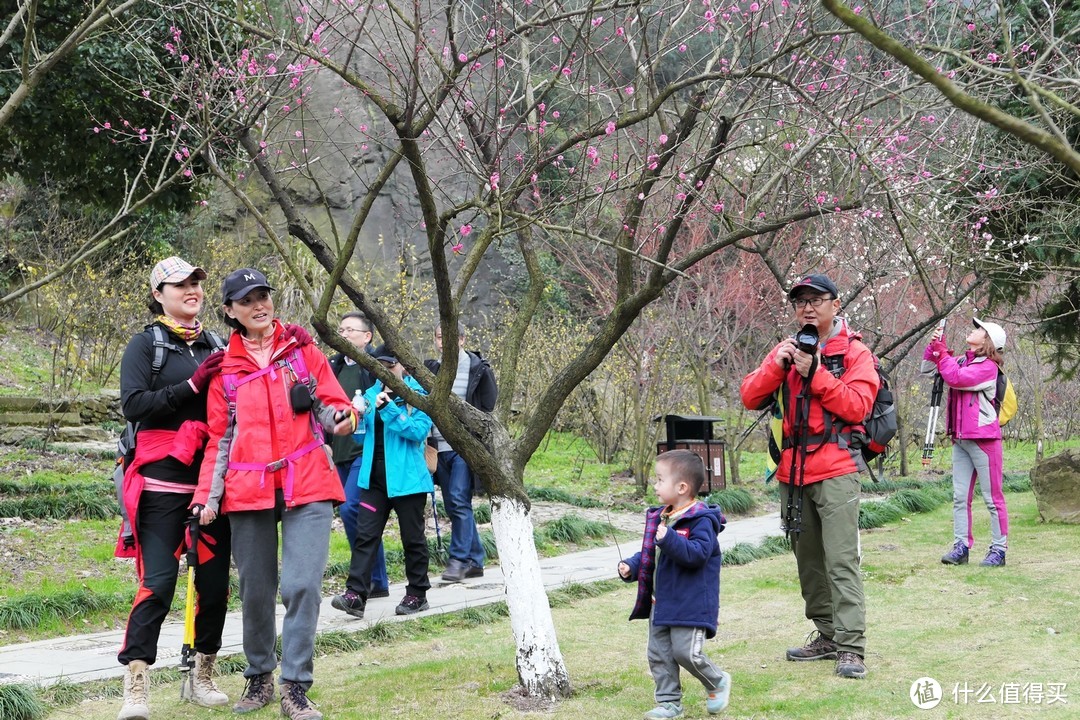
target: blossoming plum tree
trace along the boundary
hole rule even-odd
[[[884,58],[815,3],[739,2],[504,0],[382,2],[325,0],[271,5],[218,21],[238,27],[250,40],[238,54],[207,57],[171,91],[176,98],[197,99],[200,112],[181,127],[187,147],[202,147],[207,169],[237,196],[287,263],[289,237],[304,244],[329,276],[325,292],[316,293],[297,271],[313,309],[313,323],[329,346],[349,353],[326,319],[334,293],[340,291],[369,316],[430,394],[419,398],[365,357],[357,358],[430,416],[478,474],[492,499],[492,520],[506,582],[520,684],[532,695],[566,696],[570,686],[540,576],[522,471],[567,398],[602,361],[645,309],[671,284],[725,248],[751,253],[771,263],[779,286],[812,262],[847,268],[869,286],[875,275],[858,267],[870,257],[897,255],[922,264],[931,245],[864,240],[861,230],[934,207],[941,181],[967,160],[962,127],[941,131],[959,117],[905,68]],[[408,332],[377,299],[366,294],[350,270],[361,232],[390,184],[407,185],[409,199],[397,219],[426,251],[446,348],[456,348],[456,327],[480,268],[511,252],[525,286],[500,338],[500,398],[492,416],[478,412],[451,394],[456,354],[448,350],[442,360],[452,370],[433,378],[408,346]],[[610,270],[604,300],[591,307],[593,331],[570,353],[551,348],[552,378],[511,426],[522,343],[553,280],[544,261],[570,247]],[[325,221],[317,224],[294,201],[301,184],[326,201]],[[248,193],[251,167],[274,205],[272,214]],[[792,227],[813,226],[804,244],[779,242]],[[183,27],[177,37],[150,38],[185,56]],[[347,177],[324,162],[330,155],[346,158]],[[353,188],[350,200],[328,200],[342,184]],[[909,331],[933,321],[913,316]],[[954,222],[951,209],[939,222]]]

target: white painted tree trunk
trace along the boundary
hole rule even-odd
[[[569,677],[559,648],[552,616],[542,579],[538,555],[535,547],[531,517],[524,504],[515,499],[493,496],[491,500],[493,530],[499,554],[499,561],[505,580],[506,594],[512,630],[517,649],[516,665],[520,683],[529,695],[548,698],[567,697],[570,691]]]

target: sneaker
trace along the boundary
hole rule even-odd
[[[836,658],[837,647],[834,641],[824,636],[819,632],[815,631],[808,634],[806,644],[799,648],[787,649],[786,656],[789,661],[810,661]]]
[[[406,594],[395,610],[396,615],[411,615],[429,609],[429,604],[426,598]]]
[[[863,658],[854,652],[841,651],[837,653],[836,666],[836,673],[839,677],[854,679],[861,679],[866,677],[867,671]]]
[[[363,618],[366,605],[366,600],[353,590],[346,590],[343,594],[334,596],[331,602],[333,608],[343,611],[349,615],[361,619]]]
[[[369,600],[370,599],[386,598],[390,596],[390,592],[388,587],[384,587],[382,588],[376,588],[371,590],[368,596]]]
[[[965,542],[957,540],[954,544],[953,548],[941,558],[941,563],[949,565],[958,565],[967,564],[969,559],[969,549]]]
[[[467,568],[466,564],[459,560],[451,558],[448,562],[445,570],[441,575],[442,580],[453,583],[459,582],[464,579]]]
[[[233,712],[241,714],[252,712],[260,709],[270,703],[274,698],[273,674],[268,672],[253,676],[247,679],[244,692],[241,698],[233,707]]]
[[[683,714],[683,709],[680,704],[671,702],[662,702],[644,715],[645,720],[661,720],[678,717]]]
[[[469,578],[484,577],[484,567],[480,565],[470,562],[464,574],[464,578]]]
[[[1005,550],[998,548],[991,548],[979,566],[990,567],[1000,567],[1006,565]]]
[[[322,720],[323,716],[319,711],[315,709],[314,705],[307,697],[305,688],[297,683],[285,681],[282,683],[281,712],[283,716],[292,720]]]
[[[722,678],[718,687],[708,692],[706,704],[706,708],[709,714],[718,714],[727,708],[729,702],[731,687],[731,678],[729,673],[721,671]]]

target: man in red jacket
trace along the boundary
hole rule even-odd
[[[758,368],[744,378],[740,391],[743,404],[750,409],[765,407],[779,392],[784,403],[783,434],[785,441],[777,473],[781,491],[781,508],[787,508],[790,497],[796,500],[792,544],[797,564],[806,617],[815,624],[817,633],[805,646],[787,650],[788,661],[835,659],[837,675],[849,678],[865,678],[865,604],[860,570],[859,519],[860,472],[865,466],[857,449],[848,447],[846,429],[862,423],[872,406],[880,383],[871,353],[838,315],[841,306],[836,285],[825,275],[811,274],[798,281],[788,294],[798,327],[815,326],[819,340],[815,354],[801,351],[793,338],[784,339],[772,349]],[[795,414],[798,396],[807,390],[810,411],[797,429]],[[834,373],[825,369],[821,356],[843,356],[843,366]],[[789,441],[797,435],[805,440],[805,453]]]

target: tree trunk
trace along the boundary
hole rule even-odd
[[[533,526],[528,507],[516,498],[492,496],[492,524],[504,578],[512,631],[517,649],[516,664],[520,684],[531,697],[564,698],[570,695],[569,676],[559,648],[550,608],[543,584],[538,556],[533,541]]]
[[[909,473],[908,462],[909,432],[906,420],[907,412],[906,393],[902,391],[899,386],[903,383],[894,383],[892,389],[896,406],[897,420],[897,445],[900,457],[899,470],[900,477],[907,477]]]
[[[1036,445],[1036,462],[1042,462],[1044,451],[1045,430],[1043,408],[1044,390],[1042,380],[1042,361],[1039,342],[1032,342],[1035,365],[1034,380],[1032,384],[1033,392],[1033,432]]]

